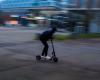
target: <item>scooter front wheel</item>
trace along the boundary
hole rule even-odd
[[[58,58],[57,57],[53,57],[52,59],[54,62],[58,62]]]

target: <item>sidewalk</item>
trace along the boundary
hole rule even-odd
[[[11,28],[5,27],[0,27],[0,42],[4,43],[7,42],[14,42],[12,43],[21,42],[33,41],[36,37],[37,35],[42,33],[43,31],[47,29],[48,28],[40,28],[32,29],[24,27],[17,27],[19,28],[15,27],[9,27]],[[69,35],[69,33],[65,33],[57,32],[56,35]]]
[[[4,27],[0,26],[0,31],[4,31],[11,30],[15,30],[15,28],[11,27]]]

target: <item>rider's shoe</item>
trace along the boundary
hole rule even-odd
[[[47,59],[51,59],[51,57],[49,56],[44,57]]]

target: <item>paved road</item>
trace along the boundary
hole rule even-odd
[[[23,29],[15,28],[0,28],[0,43],[6,43],[4,42],[11,43],[16,43],[28,41],[32,41],[35,35],[36,31],[38,32],[40,31],[34,30]]]
[[[0,27],[0,43],[6,43],[4,42],[11,43],[16,43],[23,42],[32,41],[36,36],[36,34],[40,34],[41,33],[45,30],[47,29],[45,28],[41,29],[43,28],[38,28],[34,29],[22,27],[21,28],[17,27],[19,28],[16,27],[12,28],[14,27],[9,28],[5,27]],[[66,33],[56,32],[56,35],[68,35],[71,33]]]
[[[11,28],[7,29],[8,28],[3,28],[1,29],[0,30],[0,80],[100,80],[100,39],[88,39],[76,40],[72,40],[60,42],[55,42],[55,48],[57,55],[59,58],[59,62],[56,64],[48,62],[38,62],[34,59],[36,55],[41,53],[42,48],[42,44],[38,41],[32,41],[32,37],[33,37],[35,32],[34,30],[22,29]],[[50,54],[52,50],[50,46],[49,53]]]
[[[57,42],[54,43],[57,56],[59,57],[59,61],[58,63],[42,62],[37,62],[35,59],[35,55],[40,54],[42,49],[42,45],[39,41],[27,42],[15,43],[11,44],[7,43],[2,43],[2,45],[4,44],[5,46],[0,46],[0,80],[100,80],[100,40],[98,39],[93,39],[89,40],[73,40],[69,41]],[[50,54],[52,50],[50,44],[49,54]]]

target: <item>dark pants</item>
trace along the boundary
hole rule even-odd
[[[47,41],[45,41],[41,40],[41,41],[44,46],[42,53],[42,56],[47,56],[48,54],[48,45]]]

